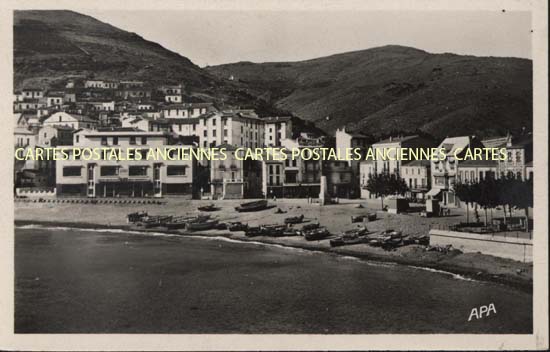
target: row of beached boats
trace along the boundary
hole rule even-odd
[[[139,227],[146,228],[153,228],[160,227],[172,230],[176,230],[183,229],[189,231],[202,231],[214,229],[226,229],[228,224],[220,223],[218,219],[213,218],[208,214],[200,214],[196,216],[182,216],[160,215],[150,215],[144,211],[130,213],[127,216],[127,222]],[[249,212],[262,210],[268,208],[268,200],[260,200],[251,202],[243,203],[234,209],[240,212]],[[213,212],[221,209],[214,204],[200,206],[196,209],[202,212]]]
[[[160,215],[150,215],[146,212],[135,212],[127,215],[127,222],[134,225],[134,226],[148,229],[161,227],[170,230],[174,230],[183,229],[189,231],[201,231],[215,229],[226,229],[226,225],[213,218],[208,214],[200,214],[196,216],[182,216]]]

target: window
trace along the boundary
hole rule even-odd
[[[216,126],[216,119],[213,119],[212,121],[212,125],[215,126]]]
[[[170,176],[185,176],[186,174],[186,166],[174,165],[171,165],[167,166],[167,175]]]
[[[102,166],[100,169],[100,176],[117,176],[119,173],[119,167],[117,166]]]
[[[147,144],[147,137],[143,136],[142,138],[141,136],[141,144],[143,145]]]
[[[113,145],[118,145],[118,137],[113,137]]]
[[[108,145],[107,140],[107,138],[105,137],[101,137],[101,145]]]
[[[63,167],[63,176],[66,177],[77,176],[81,176],[81,167],[79,166],[66,166],[68,167]]]
[[[207,130],[204,130],[203,132],[203,136],[206,137],[207,137]]]
[[[216,137],[216,132],[215,128],[212,132],[212,136],[215,137]]]
[[[226,128],[224,131],[224,137],[227,137],[228,135],[228,131]]]
[[[147,166],[130,166],[129,169],[129,176],[147,176]]]
[[[136,143],[136,138],[137,137],[133,136],[129,138],[129,144],[131,145],[135,145]]]
[[[79,143],[79,135],[76,135],[76,143]]]

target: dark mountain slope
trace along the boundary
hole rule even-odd
[[[98,78],[113,78],[136,79],[164,82],[168,80],[173,83],[184,81],[189,87],[201,89],[215,84],[216,79],[195,65],[190,60],[155,43],[145,40],[136,34],[124,31],[85,15],[70,11],[14,11],[14,49],[15,85],[19,88],[25,85],[35,85],[44,86],[72,74],[93,74]]]
[[[234,76],[238,84],[246,86],[248,94],[262,97],[274,103],[276,107],[290,111],[307,120],[314,121],[329,133],[344,125],[374,134],[383,134],[393,130],[412,131],[419,129],[439,137],[448,135],[471,134],[489,135],[504,134],[507,130],[518,131],[524,126],[530,129],[532,125],[532,64],[530,60],[510,58],[478,57],[449,54],[431,54],[417,49],[398,46],[386,46],[366,50],[335,55],[312,60],[297,62],[255,64],[246,62],[216,66],[205,68],[211,73],[223,78]]]

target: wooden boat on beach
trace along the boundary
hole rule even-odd
[[[260,236],[262,235],[262,231],[260,227],[258,226],[254,226],[256,227],[248,227],[245,231],[245,235],[248,237],[253,237]]]
[[[187,224],[186,229],[189,231],[203,231],[208,230],[215,229],[218,224],[219,221],[215,219],[208,219],[208,220],[196,222],[191,222]]]
[[[285,218],[284,223],[287,224],[297,224],[301,223],[304,219],[304,215],[302,214],[303,215],[291,217]]]
[[[158,227],[163,226],[170,221],[174,217],[170,216],[146,216],[141,219],[136,225],[141,226],[147,228]]]
[[[350,230],[343,233],[338,237],[330,240],[330,245],[334,247],[338,246],[349,245],[364,243],[368,243],[369,239],[366,235],[369,233],[366,227],[358,229]]]
[[[258,200],[260,201],[256,201],[244,203],[237,207],[235,207],[235,210],[239,212],[247,212],[258,211],[263,210],[267,208],[268,202],[267,200]]]
[[[246,230],[248,227],[248,225],[241,222],[229,222],[227,226],[228,230],[232,232],[239,231],[246,231]]]
[[[285,231],[288,227],[285,225],[271,224],[273,225],[264,225],[260,226],[261,234],[267,236],[274,237],[278,237],[283,236]]]
[[[320,225],[319,223],[310,223],[303,225],[301,229],[302,232],[308,231],[312,230],[317,229],[321,226]]]
[[[200,206],[197,209],[200,211],[210,212],[219,210],[220,208],[217,207],[213,204],[208,204],[210,205]]]
[[[303,232],[304,237],[307,241],[320,240],[324,239],[330,236],[331,235],[329,231],[324,227],[321,227],[313,229]]]
[[[148,213],[145,211],[138,211],[140,212],[135,212],[127,214],[127,223],[134,223],[138,222],[143,218],[148,216]]]

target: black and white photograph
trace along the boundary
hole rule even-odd
[[[159,344],[139,347],[162,350],[163,334],[200,337],[211,335],[346,337],[364,349],[374,348],[355,339],[385,335],[390,349],[392,339],[402,337],[400,349],[429,349],[429,345],[414,345],[404,337],[442,337],[442,347],[465,346],[473,335],[469,349],[548,349],[548,209],[547,4],[541,1],[483,1],[483,7],[458,8],[449,2],[310,3],[311,7],[268,2],[238,7],[237,2],[207,2],[210,6],[186,6],[188,1],[167,2],[166,4],[14,2],[4,11],[12,41],[2,47],[11,72],[2,81],[6,122],[3,145],[7,224],[3,232],[10,265],[2,282],[10,289],[2,297],[14,306],[0,319],[17,339],[6,341],[29,341],[35,335],[76,337],[65,349],[83,349],[88,335],[130,334],[156,337]],[[488,336],[494,344],[476,344],[476,337]],[[55,345],[33,345],[46,351]]]

